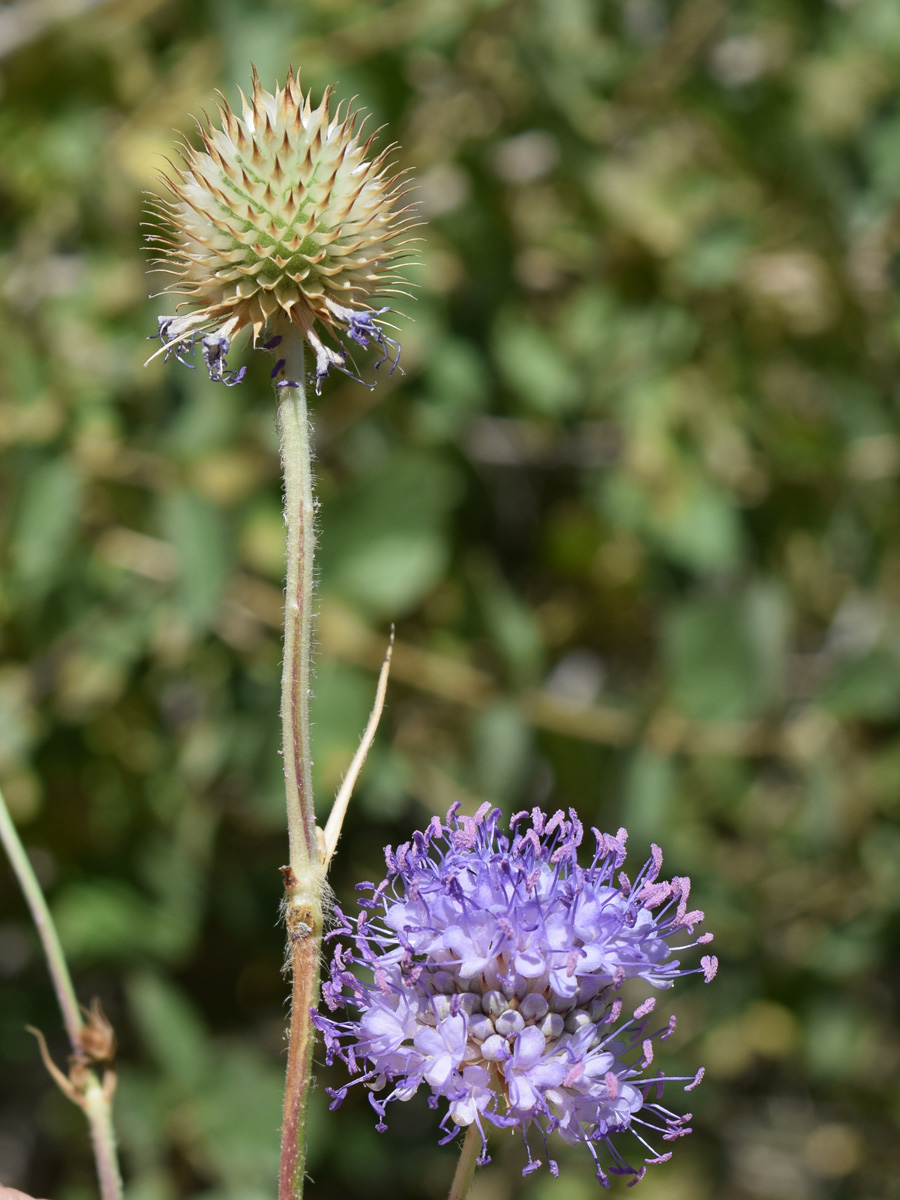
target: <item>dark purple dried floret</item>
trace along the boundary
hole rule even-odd
[[[234,320],[229,320],[215,332],[202,335],[193,315],[182,316],[166,316],[158,318],[158,331],[149,340],[161,340],[164,362],[174,355],[177,361],[193,369],[192,360],[196,341],[200,340],[210,380],[232,386],[242,383],[247,369],[228,370],[226,360],[231,344]],[[389,374],[397,370],[401,351],[400,343],[386,334],[377,319],[391,310],[387,306],[377,310],[355,310],[331,303],[330,307],[338,320],[346,324],[348,337],[366,350],[373,342],[381,349],[382,356],[375,364],[376,369],[394,356]],[[316,393],[321,394],[322,383],[333,368],[372,390],[376,385],[363,380],[348,358],[347,349],[327,346],[311,328],[306,331],[306,339],[315,353],[315,366],[312,376]],[[263,349],[272,350],[282,343],[282,336],[273,336],[261,345]],[[274,380],[285,367],[286,359],[278,359],[270,375]],[[295,381],[279,380],[275,386],[299,386]]]
[[[238,370],[228,370],[227,365],[227,355],[230,349],[230,340],[222,334],[212,334],[203,337],[201,341],[204,357],[210,380],[214,382],[221,382],[228,386],[234,386],[241,383],[246,373],[247,367],[242,367]]]
[[[399,342],[385,334],[383,329],[376,319],[389,312],[390,308],[386,306],[376,310],[355,310],[334,305],[333,310],[340,320],[347,321],[349,337],[367,350],[373,340],[382,351],[382,358],[374,364],[376,370],[394,354],[393,360],[389,374],[393,374],[400,362],[401,346]]]

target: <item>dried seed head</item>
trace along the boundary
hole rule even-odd
[[[398,268],[412,256],[408,231],[417,223],[411,206],[403,204],[407,184],[389,161],[392,145],[370,157],[374,135],[362,137],[365,119],[342,102],[332,115],[329,89],[315,110],[291,70],[283,88],[265,92],[254,69],[251,99],[242,96],[244,114],[239,118],[224,101],[219,106],[221,128],[200,124],[203,149],[184,146],[181,163],[162,176],[171,198],[156,201],[158,213],[170,229],[151,238],[163,251],[156,265],[176,278],[164,292],[183,297],[180,315],[160,318],[158,333],[165,358],[189,359],[199,337],[210,378],[230,386],[240,382],[244,373],[227,370],[226,355],[237,332],[250,327],[255,345],[265,327],[273,330],[286,318],[298,328],[316,355],[316,391],[332,366],[355,378],[347,363],[347,348],[326,346],[314,326],[341,340],[349,338],[365,349],[373,342],[396,368],[400,344],[386,334],[379,319],[390,309],[372,305],[375,299],[403,293]]]
[[[111,1062],[115,1056],[116,1042],[115,1032],[111,1023],[105,1014],[98,998],[94,997],[89,1008],[82,1008],[85,1019],[80,1038],[80,1048],[87,1060],[94,1063]]]

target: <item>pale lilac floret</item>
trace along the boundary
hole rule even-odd
[[[647,1000],[624,1020],[618,991],[627,978],[666,989],[680,976],[697,972],[712,980],[717,960],[705,955],[699,968],[683,968],[673,954],[710,941],[710,935],[684,939],[704,917],[688,907],[688,880],[660,881],[662,858],[657,846],[632,882],[623,872],[626,831],[612,837],[593,830],[596,848],[588,868],[576,862],[584,831],[574,812],[515,814],[509,837],[499,832],[500,811],[485,804],[474,817],[460,816],[457,806],[397,850],[386,849],[388,875],[379,885],[361,884],[360,914],[353,924],[338,909],[339,934],[352,938],[353,950],[338,944],[323,995],[330,1011],[345,1010],[346,1021],[315,1013],[314,1021],[325,1037],[328,1061],[340,1056],[357,1082],[366,1084],[382,1130],[388,1102],[409,1099],[422,1084],[449,1106],[441,1124],[447,1141],[463,1126],[476,1125],[482,1136],[481,1161],[488,1161],[484,1123],[546,1134],[558,1132],[566,1142],[586,1145],[604,1187],[610,1173],[642,1178],[646,1164],[665,1161],[646,1137],[670,1141],[688,1132],[689,1115],[680,1117],[661,1104],[665,1082],[695,1086],[701,1078],[649,1073],[657,1040],[665,1040],[675,1027],[649,1028],[655,1001]],[[623,1155],[616,1139],[627,1132],[636,1138],[645,1164],[634,1168]],[[349,1085],[331,1091],[333,1108],[343,1100]],[[611,1163],[602,1167],[596,1146],[604,1146]],[[538,1166],[526,1139],[529,1172]]]

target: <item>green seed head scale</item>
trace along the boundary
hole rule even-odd
[[[264,91],[254,68],[251,98],[244,97],[241,117],[223,101],[219,106],[222,128],[199,124],[203,148],[182,147],[182,161],[161,176],[170,196],[156,201],[156,208],[168,229],[151,237],[163,253],[156,266],[175,277],[164,293],[182,297],[179,316],[165,319],[164,349],[210,331],[230,342],[241,329],[252,328],[254,344],[265,326],[282,313],[298,326],[317,354],[317,365],[324,354],[341,361],[344,352],[324,349],[313,328],[316,321],[331,334],[354,333],[354,315],[370,313],[373,300],[403,293],[398,267],[411,257],[411,241],[406,235],[417,222],[411,206],[405,205],[406,179],[389,163],[393,145],[370,157],[375,134],[364,138],[360,111],[341,103],[332,114],[330,87],[315,110],[292,70],[274,94]]]

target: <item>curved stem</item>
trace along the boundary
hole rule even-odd
[[[0,792],[0,838],[21,888],[42,944],[49,971],[71,1047],[73,1064],[84,1066],[86,1059],[82,1038],[85,1026],[58,934],[41,888],[3,798]],[[65,1092],[83,1109],[88,1121],[102,1200],[122,1200],[123,1190],[111,1113],[112,1088],[103,1086],[94,1070],[85,1068],[79,1078],[80,1087]],[[68,1082],[59,1075],[60,1082]]]
[[[325,872],[318,845],[311,777],[309,718],[310,669],[314,581],[313,568],[315,540],[309,425],[306,402],[302,336],[294,326],[283,319],[274,331],[283,337],[276,356],[284,361],[282,382],[276,387],[283,473],[287,556],[281,713],[290,864],[282,869],[285,883],[284,915],[287,928],[292,986],[291,1018],[283,1118],[279,1200],[300,1200],[303,1192],[306,1155],[306,1118],[315,1031],[309,1015],[318,998],[319,949],[323,922],[322,896]]]
[[[465,1200],[470,1190],[482,1145],[482,1135],[477,1125],[473,1122],[469,1126],[465,1137],[449,1194],[448,1200]]]

